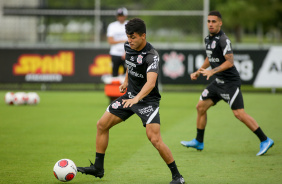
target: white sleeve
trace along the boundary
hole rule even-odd
[[[108,28],[107,29],[107,37],[113,37],[114,35],[114,31],[113,27],[115,27],[111,24],[113,23],[109,24]]]

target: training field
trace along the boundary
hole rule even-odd
[[[244,93],[245,106],[246,112],[255,118],[265,133],[274,140],[275,145],[263,156],[257,158],[256,154],[259,150],[259,139],[237,119],[233,115],[227,103],[221,102],[208,112],[208,124],[205,135],[205,149],[201,152],[181,146],[179,141],[193,139],[196,134],[196,106],[200,93],[177,93],[167,92],[162,94],[162,99],[160,107],[162,138],[171,150],[181,173],[188,184],[282,184],[282,94]],[[108,98],[104,96],[103,92],[67,92],[38,91],[41,101],[38,106],[9,106],[4,103],[4,96],[7,91],[0,91],[2,98],[0,102],[0,184],[39,184],[62,183],[53,176],[53,166],[59,159],[68,158],[74,161],[77,166],[89,166],[88,159],[95,160],[95,148],[96,122],[104,112],[109,102]],[[70,183],[77,184],[125,184],[129,183],[142,184],[168,184],[171,180],[171,172],[148,140],[141,122],[135,114],[134,116],[110,130],[110,140],[105,159],[105,176],[101,179],[79,173]]]

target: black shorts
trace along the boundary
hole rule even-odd
[[[242,93],[239,85],[233,85],[230,83],[228,84],[224,84],[216,82],[216,80],[207,86],[207,87],[202,93],[200,98],[201,100],[210,99],[214,102],[214,105],[216,105],[218,101],[223,100],[228,103],[231,109],[233,110],[240,109],[244,109],[244,105]]]
[[[136,104],[132,105],[132,107],[123,108],[122,101],[122,99],[129,99],[127,92],[126,94],[122,96],[115,100],[108,106],[107,111],[117,116],[123,120],[124,121],[126,120],[135,113],[136,114],[140,117],[143,123],[143,126],[146,127],[146,125],[152,123],[156,123],[160,124],[159,106],[159,102],[149,102],[141,101]]]

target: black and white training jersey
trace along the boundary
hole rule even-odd
[[[159,57],[158,53],[151,44],[147,42],[145,47],[140,51],[138,51],[131,49],[127,41],[124,45],[125,50],[126,54],[125,62],[127,66],[128,72],[128,86],[127,91],[129,98],[134,98],[141,90],[147,81],[147,72],[153,72],[158,73],[159,71]],[[154,88],[147,96],[143,98],[143,101],[151,101],[156,102],[160,101],[161,97],[161,96],[158,89],[158,79]]]
[[[224,62],[226,61],[225,57],[223,57],[227,54],[232,54],[233,52],[231,45],[231,41],[229,39],[221,29],[220,32],[213,36],[207,36],[205,39],[206,53],[209,60],[210,65],[213,69],[219,66]],[[242,85],[241,84],[240,76],[235,66],[232,66],[232,67],[224,71],[215,74],[217,83],[222,83],[222,84],[226,83],[230,83],[238,85]]]

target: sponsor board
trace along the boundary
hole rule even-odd
[[[0,83],[44,82],[79,83],[102,83],[101,76],[106,74],[110,74],[112,69],[111,58],[107,49],[22,49],[18,48],[14,49],[7,49],[1,48],[0,51],[1,58],[0,63]],[[267,49],[257,50],[234,50],[234,64],[239,72],[243,84],[254,84],[255,87],[282,87],[282,63],[281,59],[282,47],[272,47],[268,51]],[[206,52],[204,49],[194,50],[178,50],[158,49],[159,57],[159,77],[162,84],[209,84],[214,78],[207,81],[205,77],[201,76],[195,81],[191,81],[190,74],[200,68],[206,57]],[[143,62],[144,58],[139,57],[139,62]],[[122,69],[118,72],[122,73]]]
[[[263,62],[263,64],[258,73],[255,81],[254,84],[255,87],[277,88],[281,88],[282,86],[282,53],[282,47],[271,47],[266,57]]]

